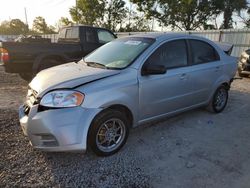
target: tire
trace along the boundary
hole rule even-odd
[[[219,113],[223,111],[227,104],[228,98],[228,89],[224,86],[223,85],[218,88],[217,89],[214,94],[207,108],[210,112],[217,113]]]
[[[55,66],[62,64],[63,64],[63,62],[59,62],[58,60],[53,59],[49,59],[45,58],[47,59],[42,60],[38,68],[37,73],[45,69]]]
[[[123,146],[126,142],[129,132],[129,127],[128,129],[129,122],[125,115],[121,112],[116,110],[107,110],[97,115],[97,116],[93,121],[90,127],[88,135],[88,144],[93,152],[97,155],[100,156],[108,156],[113,154],[119,151]]]
[[[26,81],[29,82],[32,80],[33,76],[33,74],[31,73],[19,73],[19,76]]]

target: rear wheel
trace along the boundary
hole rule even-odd
[[[226,106],[228,99],[228,89],[223,85],[219,87],[215,92],[208,106],[208,110],[215,113],[219,113],[223,111]]]
[[[119,111],[115,110],[107,110],[97,116],[94,120],[90,128],[88,136],[88,142],[93,152],[100,156],[108,156],[113,154],[120,150],[125,143],[129,134],[128,121],[125,115]]]

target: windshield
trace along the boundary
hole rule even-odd
[[[84,62],[89,65],[92,64],[98,65],[98,66],[102,65],[103,67],[108,68],[121,69],[126,67],[132,63],[142,52],[154,42],[154,39],[145,38],[137,37],[133,37],[128,38],[118,39],[107,44],[99,48],[95,51],[86,57],[84,58]]]

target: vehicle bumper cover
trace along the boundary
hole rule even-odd
[[[29,114],[27,116],[24,112],[23,106],[20,106],[19,111],[19,118],[20,124],[24,134],[29,138],[31,144],[34,148],[39,150],[56,152],[57,151],[86,151],[87,147],[87,137],[89,128],[93,119],[102,109],[87,109],[80,107],[71,108],[55,109],[38,112],[38,105],[34,105],[30,110]]]

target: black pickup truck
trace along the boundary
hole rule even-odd
[[[86,55],[102,45],[115,39],[116,35],[109,30],[102,28],[93,27],[89,26],[69,26],[61,29],[58,35],[58,39],[56,43],[52,43],[51,40],[30,38],[26,40],[25,39],[18,42],[0,42],[0,63],[5,67],[5,71],[9,73],[18,73],[23,79],[28,80],[32,78],[36,73],[46,68],[69,62],[77,61]]]

